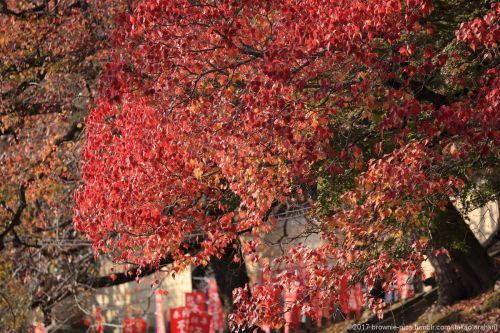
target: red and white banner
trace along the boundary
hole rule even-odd
[[[264,270],[261,270],[260,275],[260,281],[261,285],[265,285],[269,284],[272,280],[272,272],[269,270],[265,272]],[[265,325],[260,328],[266,333],[270,333],[271,330],[270,327],[271,326]]]
[[[189,318],[190,312],[187,306],[183,306],[185,307],[170,308],[170,333],[189,333]]]
[[[135,319],[133,318],[129,318],[131,319],[127,319],[123,320],[122,325],[122,333],[135,333]]]
[[[362,288],[360,282],[351,287],[348,286],[348,282],[347,278],[343,278],[341,282],[341,293],[340,298],[342,311],[348,315],[349,317],[353,312],[357,318],[359,318],[364,307],[364,301]]]
[[[159,333],[166,333],[165,321],[164,314],[163,301],[162,294],[160,290],[156,290],[155,293],[155,299],[156,319],[156,332]]]
[[[45,330],[43,324],[39,322],[35,322],[34,325],[34,333],[45,333]]]
[[[348,289],[348,300],[347,305],[348,311],[353,312],[356,314],[356,318],[360,318],[362,310],[363,310],[364,306],[364,301],[362,288],[360,283],[357,283],[356,285]]]
[[[311,294],[310,297],[310,302],[309,302],[312,309],[312,311],[317,317],[316,319],[317,327],[321,327],[322,321],[322,308],[320,302],[321,302],[321,298],[319,294],[319,293],[315,294]]]
[[[410,275],[404,272],[398,271],[396,271],[396,282],[398,290],[399,293],[402,300],[405,300],[413,297],[414,293],[411,287],[410,282]]]
[[[285,323],[285,333],[288,333],[290,327],[297,329],[299,325],[300,317],[300,312],[298,307],[292,305],[298,300],[297,286],[292,286],[292,288],[288,290],[285,290],[284,297],[285,306],[284,307],[285,315],[284,313]],[[295,283],[298,284],[298,282]]]
[[[206,296],[204,292],[200,291],[194,291],[196,292],[191,292],[185,293],[185,305],[190,311],[195,312],[205,312],[205,310]]]
[[[122,325],[122,333],[147,333],[147,323],[145,319],[143,318],[131,318],[123,320]]]
[[[101,309],[98,307],[96,307],[95,310],[95,329],[96,333],[102,333],[104,332],[102,324],[103,321],[101,313]]]
[[[218,289],[217,284],[215,279],[210,279],[208,282],[208,312],[211,317],[210,333],[221,332],[224,330],[224,314],[221,302],[218,293]]]
[[[330,323],[331,318],[334,312],[333,309],[333,304],[331,300],[330,299],[326,299],[321,305],[321,307],[322,317],[327,318],[328,322],[326,323]]]
[[[209,333],[210,327],[211,317],[209,314],[200,312],[191,312],[189,316],[189,323],[188,328],[189,326],[188,332],[191,333]]]

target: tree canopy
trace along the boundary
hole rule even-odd
[[[85,122],[87,131],[82,157],[82,188],[77,192],[74,219],[79,229],[86,231],[98,252],[114,254],[115,260],[153,266],[168,257],[175,259],[175,270],[207,263],[212,256],[218,257],[245,232],[254,235],[251,241],[241,241],[242,250],[251,257],[261,245],[258,236],[272,229],[275,221],[270,214],[277,207],[307,202],[313,207],[308,231],[322,234],[324,244],[317,249],[299,245],[264,269],[281,271],[276,281],[268,285],[236,290],[236,309],[232,317],[234,327],[282,323],[282,307],[278,306],[281,290],[299,278],[292,268],[300,261],[305,269],[300,300],[294,305],[313,317],[318,316],[312,305],[313,295],[336,301],[341,280],[364,281],[370,287],[393,268],[419,272],[419,262],[442,246],[427,236],[442,212],[449,209],[450,200],[468,196],[481,180],[494,187],[498,153],[500,82],[498,76],[499,5],[489,2],[406,0],[274,1],[144,0],[134,4],[131,12],[119,16],[109,60],[101,77],[98,100]],[[193,251],[186,239],[202,234],[200,247]],[[370,298],[370,305],[376,312],[381,309],[380,299]]]

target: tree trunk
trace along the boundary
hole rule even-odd
[[[430,256],[430,260],[436,271],[436,277],[438,289],[438,304],[442,306],[449,305],[459,300],[473,297],[485,291],[493,286],[497,279],[498,273],[492,260],[472,232],[457,209],[450,202],[445,212],[441,213],[436,220],[436,222],[431,229],[434,246],[447,248],[449,252],[449,257],[443,254],[436,256]]]
[[[228,318],[228,316],[234,309],[232,293],[234,289],[245,286],[249,281],[249,279],[244,261],[239,246],[235,249],[231,243],[226,247],[224,255],[219,259],[213,257],[210,263],[214,273],[221,301],[223,306],[225,317]],[[236,255],[242,259],[237,263],[233,260]],[[226,319],[226,326],[225,330],[228,331],[228,324]]]

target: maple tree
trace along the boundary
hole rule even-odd
[[[122,14],[113,37],[114,47],[101,80],[99,100],[86,120],[87,132],[82,168],[83,188],[76,193],[75,221],[101,253],[114,255],[116,260],[154,266],[166,258],[173,258],[176,271],[191,265],[205,265],[215,258],[224,259],[230,249],[242,251],[257,261],[258,236],[271,230],[275,221],[268,213],[280,205],[310,201],[315,217],[308,227],[309,232],[321,233],[324,241],[321,247],[297,246],[263,269],[279,271],[276,281],[251,290],[244,286],[234,293],[233,328],[257,325],[281,325],[283,308],[279,304],[283,288],[294,288],[296,279],[303,279],[298,300],[291,305],[314,318],[319,315],[312,304],[314,298],[338,301],[338,288],[345,277],[352,282],[363,280],[370,289],[393,268],[417,273],[424,256],[432,257],[438,268],[438,283],[454,290],[445,271],[450,258],[464,257],[477,274],[463,273],[461,296],[480,292],[494,283],[497,275],[478,241],[469,237],[467,244],[478,259],[473,265],[466,256],[470,252],[441,238],[427,238],[452,224],[454,231],[469,233],[463,220],[450,201],[456,197],[468,198],[484,181],[494,188],[499,136],[498,21],[500,7],[492,2],[466,4],[462,1],[387,0],[295,1],[183,1],[144,0],[135,4],[132,12]],[[381,299],[368,295],[370,306],[379,314],[383,305]],[[308,195],[312,187],[317,187],[321,200],[314,202]],[[445,244],[449,249],[450,257],[435,251]],[[239,235],[252,232],[254,239],[242,242]],[[301,261],[304,274],[299,277],[293,267]],[[460,13],[465,7],[475,16],[465,19]],[[187,239],[199,237],[195,251]],[[459,294],[441,301],[453,302]]]

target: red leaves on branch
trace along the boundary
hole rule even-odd
[[[460,41],[468,44],[474,52],[479,47],[484,47],[492,50],[496,49],[500,38],[500,26],[499,22],[500,18],[500,4],[492,5],[491,11],[486,14],[483,18],[476,18],[470,22],[462,23],[459,30],[456,31],[456,38]]]

